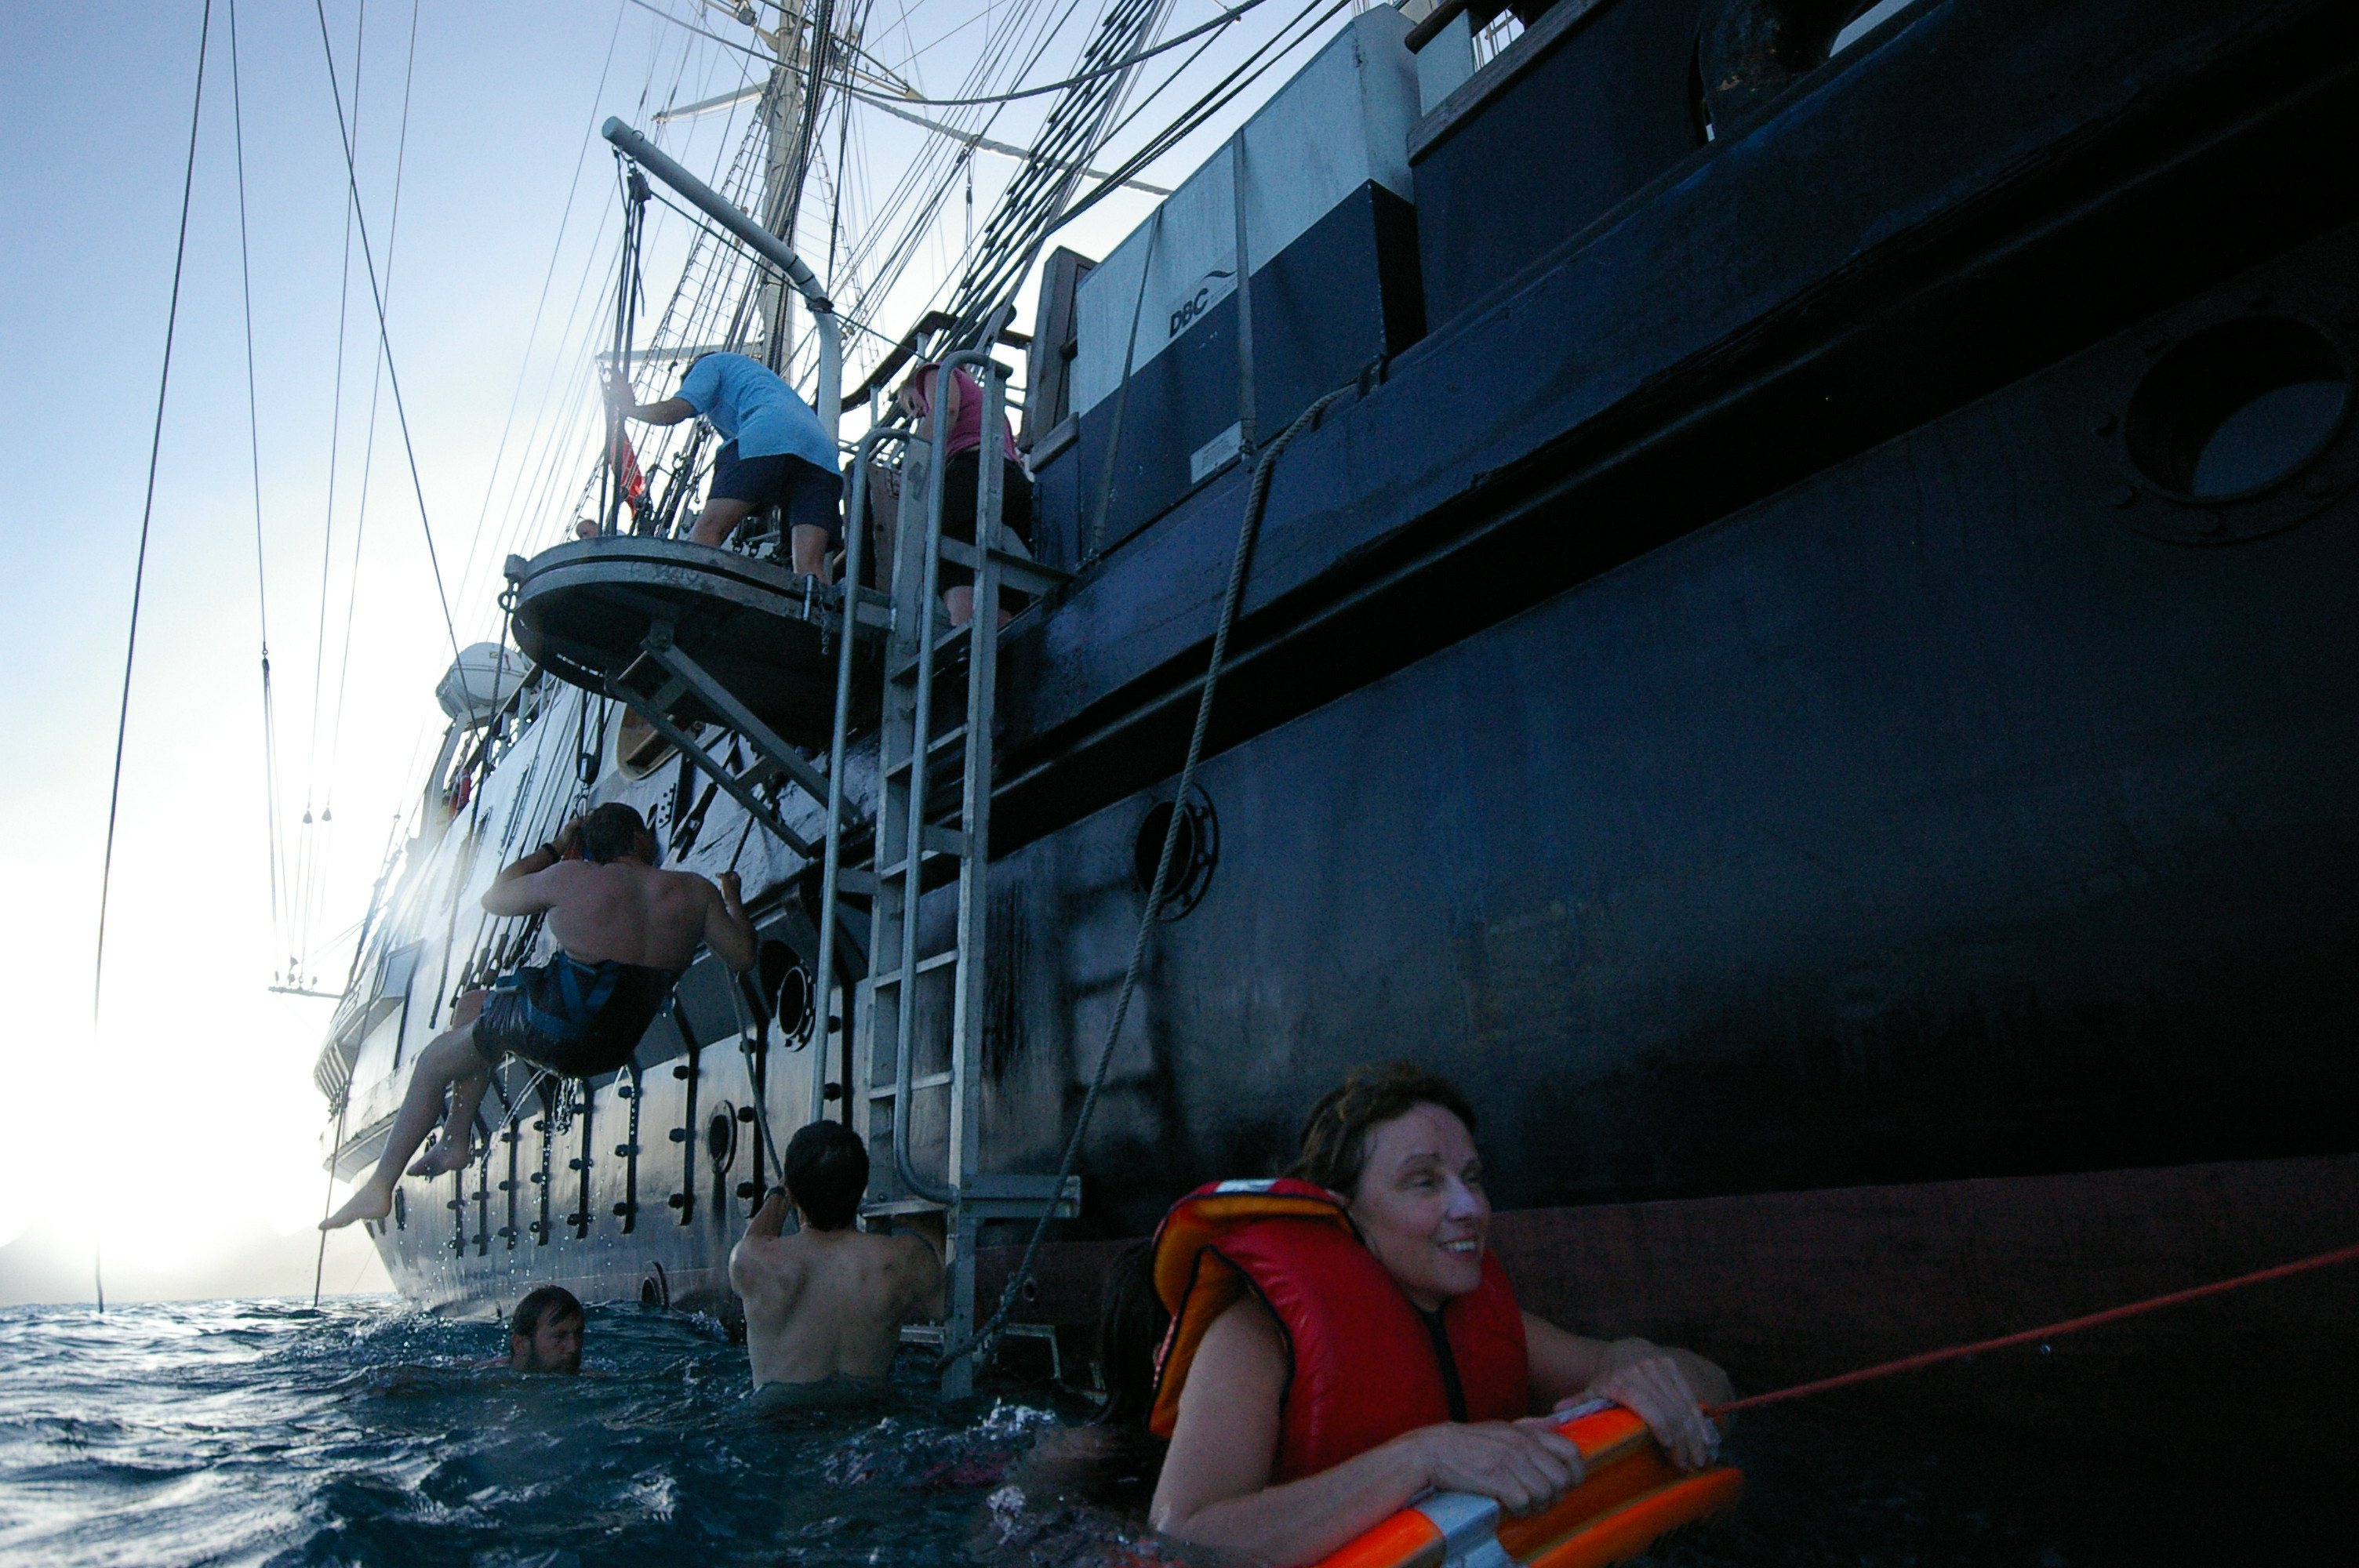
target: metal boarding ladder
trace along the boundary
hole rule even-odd
[[[865,1206],[869,1216],[943,1212],[948,1236],[948,1306],[941,1335],[951,1345],[966,1344],[975,1326],[976,1244],[983,1223],[1079,1212],[1079,1177],[1058,1195],[1055,1176],[992,1174],[978,1169],[986,967],[986,891],[997,657],[996,618],[1002,589],[1042,594],[1071,578],[999,546],[1005,470],[1000,448],[1008,371],[981,350],[949,355],[939,373],[929,438],[897,429],[871,431],[855,450],[844,566],[846,636],[841,643],[821,889],[822,908],[833,908],[839,892],[870,894],[868,978],[860,983],[846,1092],[851,1121],[873,1150],[881,1135],[889,1139],[899,1195]],[[864,864],[845,864],[847,833],[870,824],[853,821],[841,787],[851,709],[850,618],[868,590],[860,589],[869,473],[877,449],[891,442],[905,443],[904,474],[922,463],[926,503],[924,529],[897,529],[878,753],[881,789]],[[970,366],[984,387],[974,546],[942,535],[945,485],[940,386]],[[951,969],[952,1013],[945,1069],[917,1076],[919,979],[940,969]],[[948,1158],[940,1181],[916,1169],[908,1145],[915,1097],[939,1091],[948,1096]],[[949,948],[920,956],[919,917],[928,871],[948,869],[956,884],[956,933]],[[973,572],[974,612],[964,627],[947,629],[940,601],[940,566],[947,561]],[[963,718],[945,729],[938,726],[938,690],[964,677]],[[942,1390],[951,1398],[972,1391],[973,1357],[945,1368]],[[821,931],[818,969],[823,987],[832,974],[833,922]],[[955,802],[937,799],[951,768],[959,770]],[[823,1114],[821,1074],[813,1075],[812,1120]]]

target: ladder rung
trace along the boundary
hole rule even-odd
[[[960,651],[972,632],[973,622],[951,630],[933,643],[932,652],[937,656],[948,654],[954,654]],[[891,677],[896,681],[906,681],[913,678],[919,666],[920,659],[913,657],[904,661],[894,668]]]
[[[914,968],[914,975],[923,975],[955,963],[959,957],[958,949],[952,948],[919,960]],[[872,985],[877,987],[899,984],[902,977],[898,972],[887,972],[877,975],[873,979]]]
[[[1040,564],[1029,557],[994,547],[986,553],[1000,570],[1002,586],[1021,592],[1038,594],[1071,581],[1071,574]],[[940,543],[941,558],[973,570],[979,568],[984,554],[964,542],[946,537]]]
[[[910,1086],[912,1091],[945,1087],[952,1081],[952,1073],[943,1072],[913,1077]],[[897,1086],[886,1085],[870,1089],[869,1097],[872,1101],[892,1099],[897,1095]]]
[[[962,831],[929,824],[922,828],[921,857],[961,856],[966,852],[967,836]],[[906,876],[909,863],[906,858],[876,870],[876,875],[881,881]]]
[[[928,761],[929,767],[940,759],[940,754],[964,741],[966,727],[961,724],[935,738],[929,746]],[[885,776],[889,778],[907,772],[910,766],[909,759],[906,758],[885,768]]]

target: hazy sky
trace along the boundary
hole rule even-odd
[[[425,546],[429,524],[460,642],[494,634],[501,557],[551,542],[585,470],[574,457],[592,410],[580,375],[616,231],[613,160],[593,129],[610,113],[647,127],[655,110],[738,86],[749,62],[628,1],[379,0],[325,5],[348,115],[357,99],[359,181],[419,469],[414,491],[388,385],[368,440],[376,328],[357,243],[346,266],[346,176],[313,0],[245,0],[236,16],[257,420],[249,426],[228,0],[216,0],[127,732],[101,1019],[92,1033],[92,956],[132,578],[155,421],[203,0],[98,7],[0,0],[0,97],[19,143],[0,166],[0,441],[9,479],[0,493],[0,663],[14,677],[8,766],[0,774],[0,979],[9,1001],[0,1038],[0,1246],[31,1225],[170,1273],[261,1224],[287,1233],[321,1212],[324,1107],[310,1074],[332,1003],[270,992],[288,967],[338,992],[371,884],[443,724],[430,693],[451,652]],[[871,48],[934,95],[954,92],[982,36],[980,0],[879,0]],[[1269,0],[1173,90],[1178,100],[1302,7]],[[745,122],[717,114],[669,127],[663,140],[690,168],[709,168]],[[1308,49],[1144,177],[1174,185]],[[886,184],[925,132],[864,113],[869,182]],[[1125,191],[1060,240],[1099,256],[1150,208]],[[648,287],[659,304],[681,230],[658,218]],[[266,757],[260,662],[266,601],[277,747]],[[979,217],[1013,166],[985,155],[974,162]],[[694,0],[653,2],[736,39],[750,36]],[[954,200],[923,275],[946,267],[965,223]],[[1052,79],[1079,51],[1077,33],[1040,56],[1028,79]],[[989,134],[1021,145],[1046,100],[1004,117]],[[1213,0],[1178,0],[1167,35],[1215,15]],[[283,871],[270,874],[272,773]]]

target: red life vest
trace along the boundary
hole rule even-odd
[[[1275,1314],[1288,1342],[1290,1369],[1272,1480],[1279,1483],[1317,1474],[1411,1430],[1456,1419],[1476,1422],[1517,1419],[1531,1412],[1524,1325],[1501,1264],[1486,1250],[1479,1288],[1445,1303],[1440,1323],[1462,1395],[1463,1414],[1454,1418],[1433,1331],[1356,1233],[1341,1196],[1305,1181],[1278,1179],[1208,1184],[1180,1201],[1158,1228],[1154,1264],[1156,1288],[1173,1320],[1158,1355],[1158,1390],[1149,1424],[1158,1435],[1170,1436],[1191,1362],[1210,1325],[1249,1291]]]

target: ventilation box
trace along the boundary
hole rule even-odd
[[[1048,557],[1071,562],[1132,535],[1236,460],[1245,361],[1238,348],[1238,169],[1243,165],[1243,226],[1251,281],[1253,396],[1257,433],[1266,441],[1318,397],[1423,333],[1407,137],[1419,106],[1414,62],[1404,43],[1409,24],[1389,5],[1358,16],[1075,287],[1068,404],[1074,420],[1043,437],[1033,453]]]

